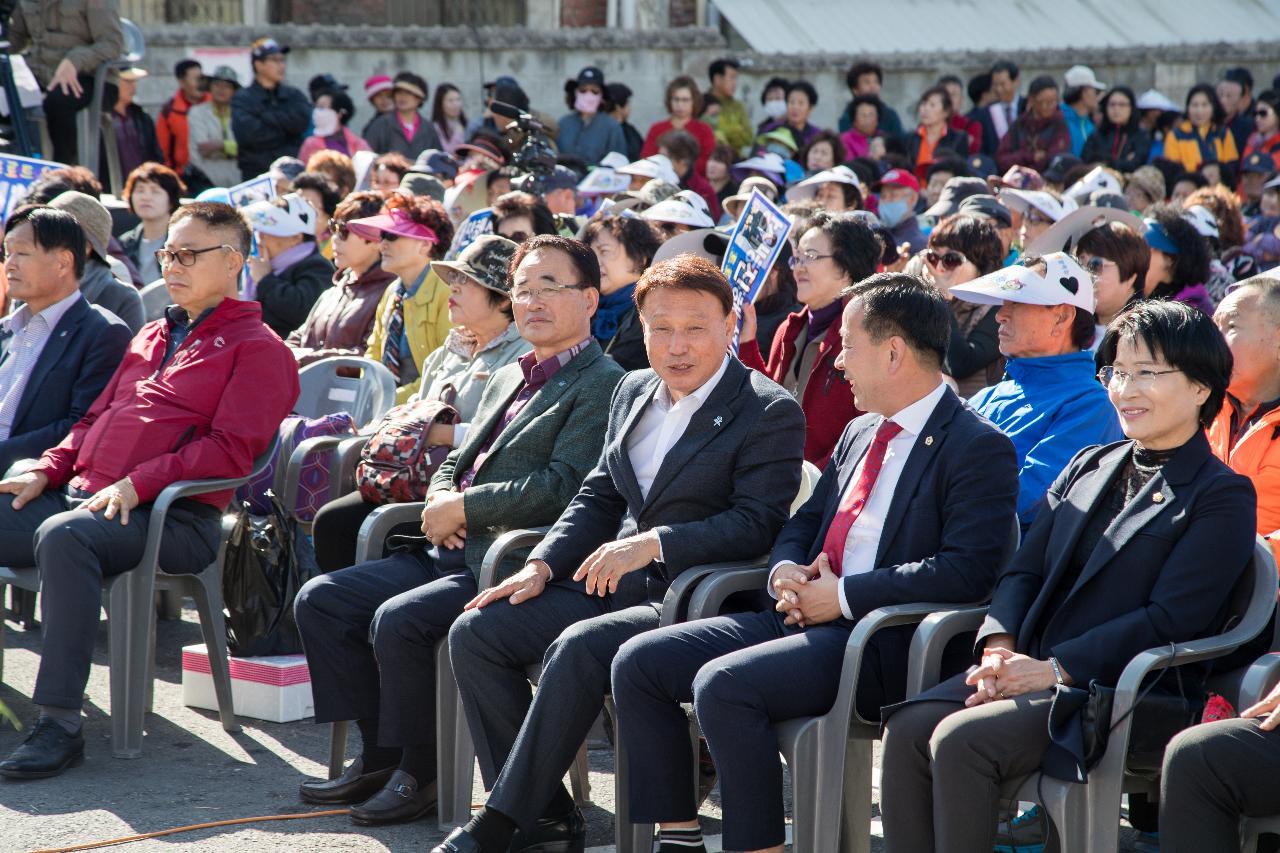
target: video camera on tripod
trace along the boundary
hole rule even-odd
[[[556,154],[544,127],[536,118],[512,105],[498,101],[492,101],[489,108],[493,113],[514,120],[507,130],[509,142],[515,143],[513,129],[524,135],[513,157],[512,164],[519,174],[512,181],[512,188],[539,196],[545,192],[547,179],[553,174],[556,163]]]

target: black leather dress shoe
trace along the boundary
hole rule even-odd
[[[368,826],[404,823],[417,820],[436,809],[436,784],[433,780],[425,789],[419,791],[416,779],[398,768],[382,788],[366,801],[351,808],[350,817],[353,824]]]
[[[81,764],[84,759],[84,739],[82,733],[71,735],[56,721],[46,716],[38,720],[25,740],[7,759],[0,763],[0,775],[14,779],[30,779],[52,777],[60,774],[70,767]]]
[[[575,807],[568,813],[558,818],[540,818],[528,835],[518,830],[513,838],[508,853],[581,853],[585,850],[586,830],[585,818],[579,808]]]
[[[476,839],[462,828],[457,828],[447,836],[444,841],[432,848],[431,853],[484,853]]]
[[[368,773],[363,772],[362,759],[358,758],[335,780],[309,780],[301,784],[299,790],[300,798],[307,803],[326,805],[358,804],[364,802],[380,790],[387,782],[395,771],[395,766]]]

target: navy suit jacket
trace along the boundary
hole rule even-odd
[[[0,442],[0,475],[18,460],[38,457],[46,450],[57,445],[87,412],[119,366],[132,336],[127,326],[114,315],[80,298],[67,310],[51,333],[24,389],[9,438]],[[12,335],[0,333],[0,364],[11,356]]]
[[[800,486],[805,431],[803,414],[795,398],[762,374],[731,358],[725,373],[666,456],[647,495],[643,497],[627,449],[627,440],[652,400],[661,379],[651,368],[626,373],[614,393],[602,455],[598,464],[545,539],[532,552],[529,558],[545,560],[557,581],[572,585],[571,576],[599,545],[656,528],[662,541],[664,562],[624,576],[615,594],[615,604],[660,602],[671,580],[690,567],[713,562],[754,558],[768,551]]]
[[[919,602],[977,602],[988,598],[1007,552],[1014,520],[1018,490],[1018,468],[1015,448],[1006,436],[948,389],[938,402],[907,459],[887,513],[873,570],[840,578],[854,621],[881,606]],[[868,413],[848,423],[812,495],[785,526],[773,550],[771,565],[785,560],[807,566],[817,559],[837,507],[884,417]]]

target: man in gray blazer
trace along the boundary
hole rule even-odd
[[[662,597],[670,583],[689,567],[716,561],[753,558],[767,552],[785,520],[800,483],[805,425],[799,404],[783,389],[726,353],[735,323],[730,286],[714,264],[688,254],[650,267],[639,280],[635,293],[651,368],[627,374],[612,399],[603,455],[575,498],[520,572],[476,597],[450,631],[450,654],[486,785],[492,792],[484,810],[434,849],[434,853],[487,853],[549,845],[546,849],[580,849],[585,823],[560,781],[604,704],[613,654],[626,639],[659,626]],[[532,698],[525,668],[543,662],[537,696]]]
[[[314,578],[300,590],[294,607],[311,674],[317,723],[356,719],[363,738],[363,752],[337,780],[303,782],[301,798],[311,803],[352,804],[352,822],[367,825],[403,822],[425,816],[435,805],[434,647],[478,590],[477,579],[485,551],[507,529],[550,524],[562,513],[601,454],[610,397],[623,372],[591,337],[590,320],[598,304],[600,275],[596,255],[583,243],[556,236],[540,236],[523,243],[512,259],[511,295],[517,327],[535,349],[490,377],[465,441],[446,458],[432,478],[422,519],[424,538],[402,537],[415,545],[387,557]]]

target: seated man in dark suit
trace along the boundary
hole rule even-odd
[[[35,206],[19,209],[5,224],[4,266],[10,295],[25,304],[0,321],[0,475],[21,459],[35,458],[62,439],[93,404],[120,363],[132,334],[121,320],[105,310],[92,305],[80,294],[79,279],[84,267],[86,244],[83,230],[69,213]]]
[[[235,209],[223,204],[196,203],[180,208],[172,217],[160,267],[173,302],[164,319],[146,325],[134,339],[110,382],[82,419],[26,473],[0,481],[0,525],[0,556],[8,565],[40,568],[43,632],[41,660],[33,698],[42,714],[23,744],[0,767],[0,775],[13,778],[53,777],[84,758],[80,711],[98,627],[103,577],[134,569],[144,553],[151,504],[168,485],[181,480],[240,477],[249,473],[255,458],[266,450],[300,393],[296,362],[283,342],[262,324],[260,306],[233,298],[249,246],[249,230]],[[215,558],[220,542],[221,517],[233,494],[227,490],[176,501],[167,514],[159,554],[161,566],[173,571],[200,571]]]
[[[651,368],[628,373],[612,399],[603,455],[581,490],[518,574],[477,596],[450,632],[450,656],[490,797],[487,806],[463,828],[455,831],[433,853],[496,853],[544,844],[582,848],[585,823],[560,781],[603,706],[613,656],[622,641],[659,626],[662,596],[673,579],[692,566],[723,560],[749,559],[765,552],[784,523],[801,477],[804,425],[801,408],[785,390],[726,353],[736,321],[729,284],[715,265],[687,254],[648,268],[634,291]],[[544,663],[536,696],[532,696],[525,668]]]
[[[336,781],[306,781],[299,790],[303,800],[315,803],[352,803],[351,820],[362,825],[396,823],[420,818],[435,807],[435,645],[478,591],[477,580],[488,547],[507,529],[550,524],[565,509],[598,459],[603,444],[609,400],[623,372],[592,339],[590,323],[599,301],[600,272],[595,254],[582,242],[557,236],[538,236],[521,244],[510,265],[515,323],[534,351],[495,372],[488,382],[465,440],[443,462],[431,480],[421,526],[429,542],[311,580],[300,590],[295,608],[312,678],[317,723],[356,719],[364,743],[361,755]]]
[[[1012,529],[1018,485],[1015,453],[1009,439],[970,409],[944,384],[940,373],[949,335],[948,311],[939,293],[908,274],[879,274],[849,288],[841,325],[842,353],[836,362],[853,387],[856,407],[868,412],[848,424],[812,496],[786,525],[773,550],[769,593],[778,599],[774,611],[724,616],[665,628],[630,640],[619,650],[612,674],[619,730],[633,759],[630,777],[633,821],[660,823],[663,853],[702,851],[687,721],[679,703],[692,701],[720,777],[726,851],[782,850],[784,831],[782,776],[773,725],[791,718],[826,714],[836,698],[845,647],[855,622],[880,606],[923,601],[972,602],[989,596]],[[866,652],[855,699],[860,716],[878,720],[880,707],[903,699],[911,628],[878,632]],[[968,660],[948,662],[950,671],[960,671]]]

